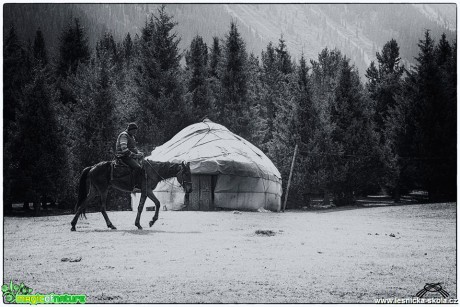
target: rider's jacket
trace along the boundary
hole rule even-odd
[[[134,155],[139,153],[139,152],[136,145],[137,145],[134,136],[132,136],[125,130],[119,134],[116,144],[116,151],[115,153],[118,158],[123,157],[131,157]]]

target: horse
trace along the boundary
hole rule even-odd
[[[89,200],[99,195],[101,198],[101,212],[106,222],[108,228],[117,229],[110,220],[106,212],[106,204],[108,189],[112,187],[125,192],[133,192],[133,186],[125,180],[113,180],[112,175],[112,165],[113,161],[104,161],[92,166],[87,167],[83,170],[78,183],[78,200],[75,209],[76,213],[71,223],[71,231],[76,231],[76,226],[79,216],[85,213],[86,206]],[[135,225],[139,230],[143,229],[140,224],[140,218],[147,196],[155,203],[155,213],[152,219],[149,223],[150,228],[158,219],[160,206],[160,202],[153,193],[153,191],[159,182],[169,178],[176,177],[186,194],[192,193],[192,188],[190,163],[153,162],[146,159],[141,161],[143,173],[135,175],[135,181],[137,185],[141,190],[141,195],[137,215],[135,221]]]

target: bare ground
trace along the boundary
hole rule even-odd
[[[70,232],[71,215],[30,218],[5,217],[4,222],[4,282],[23,282],[37,293],[52,293],[86,294],[88,302],[99,303],[373,303],[374,299],[395,297],[404,298],[412,297],[427,283],[440,282],[451,298],[456,298],[456,203],[397,206],[309,212],[266,213],[246,212],[237,215],[232,212],[160,212],[160,218],[152,228],[147,228],[153,212],[144,212],[140,223],[147,229],[140,231],[134,227],[135,212],[109,212],[109,216],[118,230],[108,230],[100,213],[88,214],[88,220],[79,221],[76,232]],[[80,262],[62,262],[63,258],[76,259]]]

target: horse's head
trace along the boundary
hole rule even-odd
[[[180,183],[184,190],[187,194],[192,192],[192,183],[190,167],[190,163],[185,164],[185,162],[182,162],[180,171],[178,172],[177,177],[178,182]]]

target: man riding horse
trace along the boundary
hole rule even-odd
[[[134,123],[129,123],[126,129],[122,132],[119,135],[116,142],[116,151],[115,156],[132,168],[135,172],[136,177],[142,173],[142,168],[136,159],[142,159],[145,155],[137,149],[135,136],[138,130],[138,126]]]
[[[141,195],[135,221],[135,226],[141,230],[140,219],[146,199],[151,199],[155,205],[155,214],[149,222],[150,228],[158,220],[160,204],[153,191],[159,182],[174,177],[187,194],[192,191],[192,186],[190,164],[183,161],[178,163],[170,162],[158,162],[145,160],[142,166],[134,159],[142,159],[144,155],[137,150],[135,136],[138,126],[134,123],[130,123],[125,131],[118,136],[116,146],[116,157],[132,168],[134,171],[134,177],[136,185],[141,188]],[[75,208],[75,215],[71,222],[71,231],[76,231],[76,225],[81,214],[83,214],[89,201],[99,195],[100,197],[101,212],[109,228],[116,229],[108,217],[106,210],[107,195],[109,187],[113,187],[119,190],[127,192],[132,192],[134,187],[131,181],[127,181],[122,178],[113,178],[113,161],[103,161],[99,163],[88,167],[83,170],[78,183],[78,199]]]

